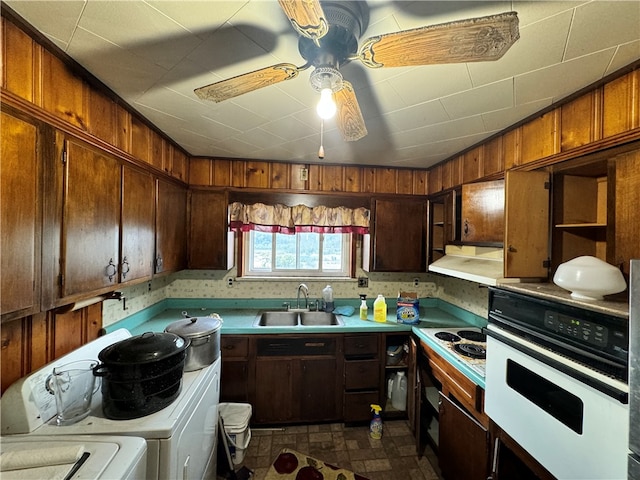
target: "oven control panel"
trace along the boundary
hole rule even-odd
[[[584,342],[600,347],[606,347],[608,343],[609,329],[602,325],[586,321],[557,312],[548,310],[545,312],[544,327],[565,337],[571,337]]]

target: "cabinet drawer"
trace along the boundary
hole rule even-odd
[[[353,335],[344,337],[344,352],[345,356],[377,356],[379,350],[378,343],[378,335]]]
[[[302,356],[325,355],[335,355],[336,349],[336,342],[335,338],[294,337],[279,337],[274,335],[267,338],[262,338],[257,340],[257,356]]]
[[[344,396],[344,402],[343,413],[345,422],[357,422],[370,420],[372,417],[370,404],[379,404],[379,391],[368,391],[366,392],[347,392]]]
[[[378,359],[371,359],[367,360],[363,360],[345,361],[345,390],[364,389],[378,389],[380,382],[380,363]]]
[[[221,354],[223,358],[236,357],[248,357],[248,338],[244,337],[236,336],[229,336],[221,335]]]

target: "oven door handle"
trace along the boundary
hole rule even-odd
[[[568,375],[624,404],[629,404],[629,394],[626,392],[598,380],[572,368],[558,361],[504,336],[492,329],[484,328],[484,333],[505,344],[551,367]]]

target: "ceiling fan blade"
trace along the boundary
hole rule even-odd
[[[216,102],[220,102],[234,97],[296,77],[300,71],[304,70],[308,66],[300,67],[287,63],[280,63],[221,81],[195,89],[194,92],[201,100],[210,100]]]
[[[295,30],[301,35],[316,41],[325,35],[329,31],[329,26],[319,0],[279,0],[280,6],[290,21]]]
[[[347,81],[343,81],[343,88],[338,91],[334,94],[337,107],[337,123],[345,141],[357,141],[368,134],[363,117],[352,85]]]
[[[418,28],[372,37],[364,42],[358,54],[359,59],[367,66],[373,68],[403,66],[416,66],[434,64],[459,63],[498,60],[519,37],[518,19],[516,11],[501,14],[475,18]]]

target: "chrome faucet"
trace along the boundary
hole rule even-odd
[[[297,290],[296,305],[299,310],[300,306],[300,294],[301,290],[303,290],[305,298],[305,309],[308,309],[308,296],[309,292],[308,288],[305,284],[301,283],[297,288]]]

